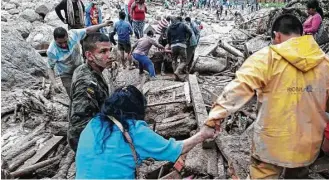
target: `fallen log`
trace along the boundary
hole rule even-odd
[[[226,42],[222,40],[219,41],[219,46],[221,47],[230,53],[236,56],[240,57],[244,57],[243,53],[238,50],[232,46],[230,45]]]
[[[223,155],[220,153],[218,153],[218,162],[217,166],[218,170],[218,174],[217,179],[226,179],[226,173],[224,163]]]
[[[27,160],[33,156],[36,152],[36,150],[35,149],[31,149],[31,150],[23,154],[17,158],[18,159],[11,163],[11,165],[9,167],[9,171],[13,171],[17,169],[20,166]]]
[[[218,135],[215,141],[217,145],[217,146],[222,154],[228,162],[230,171],[231,173],[231,177],[235,177],[240,179],[244,179],[248,177],[249,172],[251,144],[252,139],[251,138],[250,134],[252,134],[253,130],[253,125],[250,125],[245,132],[241,135],[228,135],[224,129],[222,133]]]
[[[59,163],[59,161],[61,157],[62,156],[59,156],[52,158],[38,163],[31,166],[27,167],[24,169],[18,170],[14,172],[10,173],[11,176],[16,178],[21,177],[28,174],[32,173],[38,169],[46,166],[51,165],[49,164]]]
[[[34,164],[38,162],[57,146],[64,138],[63,136],[55,136],[53,137],[45,143],[44,147],[39,150],[36,155],[35,154],[32,158],[25,162],[22,168],[25,168]]]
[[[206,72],[207,73],[217,73],[221,72],[226,68],[228,63],[226,58],[218,58],[207,56],[200,56],[195,60],[195,64],[192,71],[202,73]]]
[[[49,128],[51,133],[57,136],[66,136],[67,134],[68,126],[69,126],[68,122],[61,121],[58,121],[54,122],[50,122],[49,124]]]
[[[74,162],[75,158],[75,154],[72,150],[67,154],[66,159],[65,157],[63,164],[61,161],[59,170],[56,175],[51,178],[54,179],[67,179],[67,174],[70,167],[73,162]]]
[[[35,145],[38,139],[39,141],[40,137],[35,137],[34,139],[23,144],[21,144],[17,147],[15,149],[11,149],[10,154],[5,155],[5,158],[8,160],[10,160],[19,155],[22,153]]]
[[[209,174],[213,176],[217,176],[218,175],[217,160],[217,148],[205,149],[203,149],[201,144],[200,144],[196,146],[191,150],[191,151],[187,153],[186,161],[185,162],[185,166],[189,171],[196,172],[202,174]],[[189,75],[189,81],[191,92],[192,101],[196,119],[197,120],[198,128],[200,128],[204,125],[204,121],[207,119],[208,115],[201,92],[197,79],[196,75]]]
[[[196,75],[192,75],[190,74],[188,78],[189,83],[191,92],[192,101],[194,109],[196,119],[198,124],[198,128],[202,127],[204,125],[204,121],[207,119],[208,115],[206,108],[204,107],[204,103],[203,99]]]
[[[165,137],[180,137],[189,136],[189,134],[192,130],[196,128],[196,121],[193,116],[189,113],[183,113],[185,114],[180,114],[164,119],[160,122],[156,122],[156,128],[155,128],[157,133]]]
[[[177,103],[184,103],[187,101],[185,100],[177,100],[175,101],[171,101],[158,103],[148,104],[147,107],[151,107],[165,105]]]
[[[184,85],[184,83],[181,83],[177,84],[160,89],[150,90],[149,89],[149,93],[157,93],[163,91],[171,90],[182,86]]]
[[[2,108],[1,111],[1,117],[5,117],[3,116],[14,113],[15,109],[16,106],[12,107]]]

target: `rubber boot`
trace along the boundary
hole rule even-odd
[[[175,72],[174,73],[177,78],[178,76],[178,80],[183,81],[184,81],[185,77],[185,76],[182,72],[184,71],[186,64],[187,63],[183,62],[179,64]]]

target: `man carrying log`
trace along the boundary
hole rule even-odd
[[[169,47],[171,47],[172,54],[173,58],[173,60],[172,64],[176,80],[180,80],[183,81],[185,77],[183,77],[183,72],[187,63],[187,51],[186,53],[187,43],[189,41],[192,35],[192,31],[187,25],[182,22],[182,17],[178,16],[180,17],[176,17],[175,22],[169,26],[169,27],[167,35]],[[179,56],[180,58],[180,62],[178,66],[177,65],[177,61]]]
[[[323,135],[326,124],[329,120],[325,113],[329,95],[329,59],[320,48],[311,35],[302,36],[303,30],[302,25],[298,18],[292,15],[286,14],[277,18],[273,24],[272,31],[273,45],[262,49],[248,58],[236,73],[236,79],[229,83],[225,88],[223,92],[215,102],[207,120],[205,124],[210,127],[216,127],[218,130],[222,120],[229,115],[239,109],[251,99],[254,95],[258,95],[258,100],[262,103],[257,119],[254,123],[254,130],[251,155],[250,175],[252,179],[260,179],[264,178],[277,179],[285,168],[286,169],[285,178],[307,178],[308,170],[304,167],[313,163],[318,156],[323,138]]]
[[[101,107],[104,101],[109,95],[108,86],[102,74],[102,71],[107,68],[111,68],[112,64],[115,60],[110,57],[111,47],[108,36],[98,32],[87,34],[87,36],[83,42],[84,49],[84,53],[86,57],[86,63],[79,66],[74,72],[72,80],[72,92],[71,94],[72,100],[70,104],[69,119],[69,127],[67,135],[68,137],[68,142],[71,148],[76,151],[80,134],[85,127],[89,121],[96,113],[100,112]]]
[[[57,84],[55,78],[55,74],[60,77],[63,85],[66,91],[71,99],[70,93],[72,78],[73,73],[76,68],[83,63],[83,61],[80,50],[80,40],[84,39],[87,33],[91,32],[95,32],[101,28],[102,28],[113,23],[112,21],[107,21],[101,24],[88,27],[84,29],[74,29],[67,31],[61,27],[55,28],[53,35],[54,39],[50,44],[47,51],[48,61],[47,65],[48,67],[48,74],[52,84],[55,92],[60,92],[61,90]]]

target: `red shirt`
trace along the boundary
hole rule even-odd
[[[132,19],[135,20],[141,21],[145,20],[145,14],[147,11],[146,5],[144,4],[143,3],[141,10],[138,6],[138,4],[135,4],[135,8],[131,10],[133,11],[132,14]]]
[[[129,0],[128,5],[128,13],[130,14],[131,7],[132,5],[135,1],[136,0]]]

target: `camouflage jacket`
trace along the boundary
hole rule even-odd
[[[85,127],[88,123],[101,109],[103,103],[109,94],[108,86],[102,74],[92,70],[90,66],[86,64],[82,64],[74,72],[72,80],[71,91],[71,100],[69,114],[69,120],[68,139],[71,147],[75,150],[77,145],[80,134]]]

